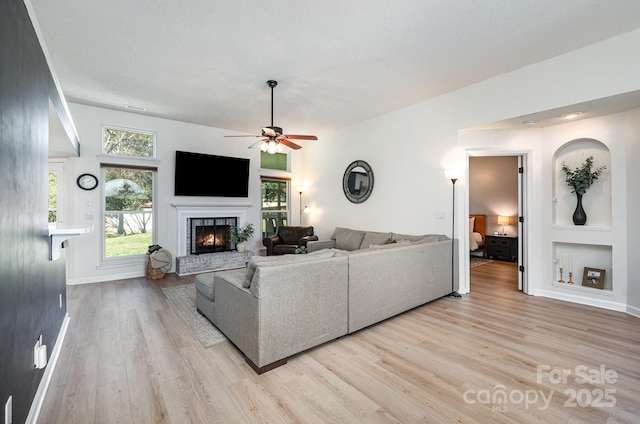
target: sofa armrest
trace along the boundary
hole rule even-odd
[[[276,235],[275,236],[267,237],[263,239],[263,245],[266,247],[267,251],[267,256],[271,256],[273,253],[273,246],[278,244],[282,244],[282,240],[280,236]]]
[[[332,240],[312,241],[311,240],[307,242],[307,252],[309,253],[323,249],[327,249],[334,248],[336,243],[335,240]]]
[[[304,262],[270,266],[257,266],[250,290],[257,302],[258,327],[254,328],[248,326],[243,329],[245,333],[251,333],[258,347],[257,356],[246,355],[256,366],[262,367],[346,334],[348,329],[348,257],[331,257]],[[246,321],[239,317],[236,326],[243,326]]]
[[[318,236],[316,235],[312,235],[310,236],[305,236],[298,240],[298,246],[302,246],[306,247],[309,241],[316,241],[318,240]]]

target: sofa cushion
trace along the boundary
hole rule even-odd
[[[365,231],[354,230],[346,228],[336,227],[332,239],[336,240],[336,248],[344,250],[356,250],[360,248],[363,239],[366,233]]]
[[[195,281],[196,289],[209,300],[214,301],[214,279],[215,273],[213,272],[206,273],[200,274],[195,277]]]
[[[298,254],[275,256],[253,256],[247,263],[245,277],[243,283],[243,288],[250,288],[256,267],[261,266],[273,266],[294,263],[301,263],[323,258],[335,257],[335,253],[327,249],[317,251],[306,254]]]
[[[387,241],[392,239],[392,233],[387,233],[367,232],[364,236],[359,249],[364,249],[368,248],[372,245],[384,245]]]

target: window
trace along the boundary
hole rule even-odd
[[[269,178],[263,177],[261,181],[261,195],[262,237],[269,237],[276,234],[276,229],[282,225],[288,225],[289,205],[289,191],[290,181],[285,179]]]
[[[62,224],[63,222],[64,208],[62,207],[63,203],[63,192],[64,164],[61,162],[49,162],[48,185],[48,224]]]
[[[285,171],[287,170],[287,165],[288,155],[285,153],[280,153],[270,154],[266,152],[261,151],[261,165],[260,165],[262,169],[269,169]]]
[[[110,260],[132,256],[146,255],[149,246],[154,244],[156,239],[155,232],[154,188],[157,170],[154,159],[156,152],[156,132],[109,126],[103,126],[103,151],[105,155],[101,159],[103,189],[103,259]]]
[[[130,156],[144,158],[155,158],[156,148],[156,136],[154,132],[109,126],[103,126],[103,154],[122,156]]]
[[[154,244],[153,184],[155,176],[155,170],[129,167],[103,166],[104,196],[104,258],[108,258],[146,254],[149,246]]]

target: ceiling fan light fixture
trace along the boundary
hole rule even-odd
[[[266,144],[268,144],[267,149],[267,153],[272,154],[273,154],[277,153],[278,149],[277,143],[275,141],[271,140]]]
[[[268,147],[268,143],[267,141],[262,141],[264,142],[260,145],[260,149],[264,152],[267,152]]]

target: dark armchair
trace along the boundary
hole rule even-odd
[[[300,247],[306,247],[308,241],[312,241],[318,240],[318,236],[314,235],[314,228],[311,226],[281,226],[277,228],[277,233],[275,236],[264,238],[263,243],[267,250],[267,256],[287,254],[295,253],[295,250]]]

